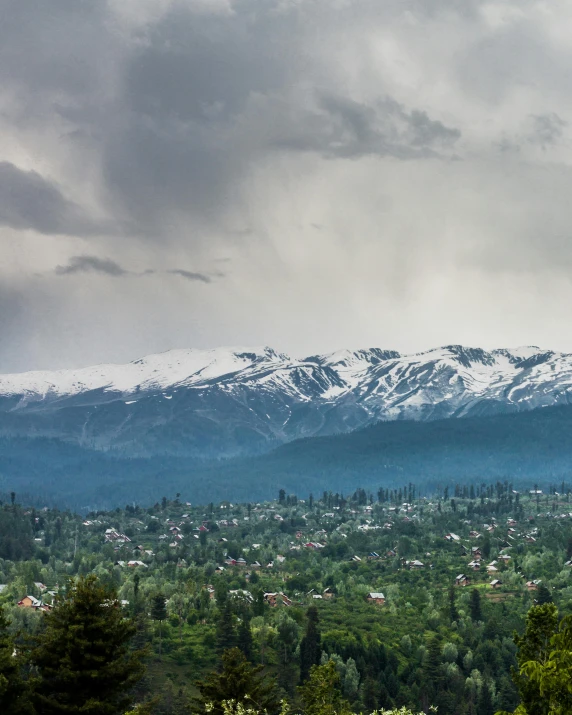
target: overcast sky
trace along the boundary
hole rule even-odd
[[[454,342],[494,348],[533,344],[572,352],[572,4],[549,1],[409,0],[0,0],[0,372],[76,366],[104,361],[125,361],[174,347],[266,344],[298,356],[345,347],[384,347],[409,352]]]

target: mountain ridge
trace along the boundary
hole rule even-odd
[[[39,436],[61,439],[92,449],[109,450],[128,456],[176,455],[202,459],[213,459],[259,454],[299,438],[349,432],[379,421],[409,419],[421,421],[502,413],[572,403],[572,355],[533,347],[487,350],[459,345],[451,345],[408,355],[379,348],[343,350],[296,359],[268,347],[249,348],[181,349],[150,355],[123,365],[98,365],[77,370],[37,371],[0,375],[0,436]]]

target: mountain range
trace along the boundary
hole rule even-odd
[[[572,355],[531,347],[491,350],[454,345],[409,355],[377,348],[342,351],[296,359],[269,348],[233,348],[173,350],[120,365],[101,365],[73,370],[39,371],[0,375],[0,436],[7,438],[50,438],[121,457],[140,458],[167,456],[201,461],[261,454],[299,438],[347,433],[381,421],[407,420],[424,421],[503,414],[572,403]]]

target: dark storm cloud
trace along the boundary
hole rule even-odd
[[[106,230],[104,226],[99,226],[88,218],[82,209],[64,196],[58,185],[34,171],[25,171],[8,162],[0,162],[0,224],[21,230],[33,230],[43,234],[55,234],[87,236]]]
[[[55,0],[47,5],[39,0],[26,0],[15,4],[0,35],[3,42],[0,73],[22,99],[28,121],[64,122],[63,133],[79,157],[85,151],[93,152],[100,168],[101,196],[114,233],[163,241],[177,240],[172,223],[191,219],[199,228],[192,240],[200,242],[206,226],[225,226],[225,217],[243,202],[242,181],[255,162],[273,152],[313,152],[328,157],[354,159],[367,155],[403,159],[448,156],[461,131],[432,118],[422,107],[407,107],[391,98],[380,85],[378,100],[368,103],[341,91],[333,74],[331,79],[311,62],[314,28],[324,24],[324,40],[334,28],[328,2],[289,4],[277,0],[232,2],[226,12],[222,4],[175,0],[164,4],[165,10],[137,29],[117,30],[114,12],[122,4],[97,0],[86,4],[70,0]],[[27,227],[46,232],[86,236],[97,229],[78,216],[78,210],[51,186],[51,211],[41,209]],[[10,225],[17,229],[27,224],[18,218],[32,202],[28,195],[21,200]],[[368,0],[363,6],[363,13],[382,20],[378,5]],[[340,22],[355,21],[355,12],[342,4],[339,9]],[[401,14],[400,3],[390,3],[385,11],[389,16]],[[424,16],[424,3],[412,2],[410,11]],[[442,6],[458,11],[457,3],[443,0]],[[306,91],[299,91],[300,82],[309,84]],[[30,59],[22,63],[23,52]]]
[[[67,265],[63,266],[56,266],[55,273],[59,275],[67,275],[90,272],[99,273],[114,277],[123,276],[130,273],[117,263],[110,259],[87,255],[73,256]]]

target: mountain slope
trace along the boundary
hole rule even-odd
[[[408,356],[380,349],[348,350],[296,360],[269,348],[198,350],[175,350],[147,357],[125,365],[104,365],[81,369],[0,375],[0,435],[16,437],[40,436],[65,440],[90,449],[109,450],[124,456],[169,455],[205,459],[260,454],[289,441],[305,437],[349,432],[381,420],[426,420],[514,412],[572,402],[572,355],[531,348],[487,351],[481,349],[451,346]]]
[[[361,486],[375,493],[380,486],[395,488],[413,481],[425,495],[448,483],[507,480],[519,488],[531,488],[533,484],[569,482],[572,462],[572,406],[532,410],[523,413],[422,422],[406,420],[380,423],[349,434],[298,440],[257,457],[241,458],[213,463],[199,463],[176,457],[125,459],[56,440],[0,437],[0,495],[14,490],[36,504],[54,503],[81,509],[113,508],[128,503],[150,504],[179,492],[185,500],[202,503],[230,500],[253,501],[274,497],[280,488],[303,497],[329,490],[346,494]]]

